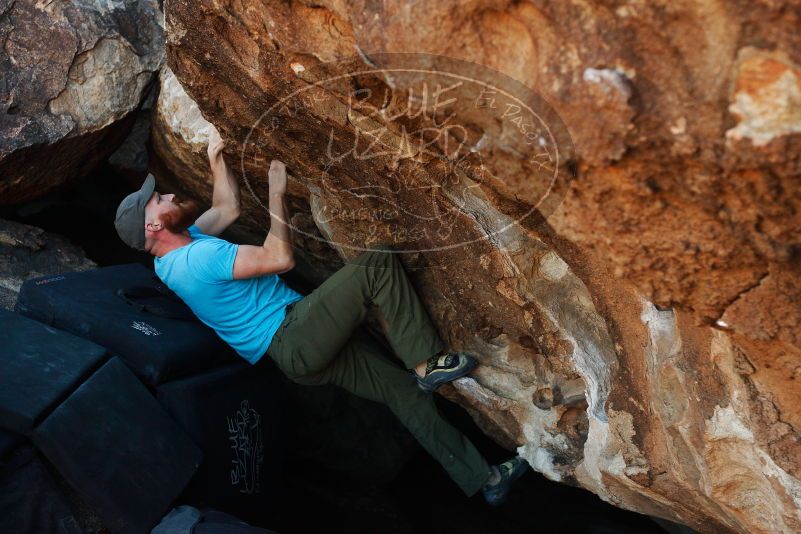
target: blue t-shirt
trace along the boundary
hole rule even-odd
[[[188,230],[193,242],[169,252],[160,258],[155,258],[155,271],[159,278],[189,306],[201,321],[209,326],[251,364],[255,364],[265,353],[276,331],[286,315],[285,306],[302,299],[303,295],[293,290],[276,274],[240,280],[233,279],[233,271],[238,245],[216,237],[204,234],[193,224]]]

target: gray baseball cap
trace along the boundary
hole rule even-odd
[[[116,214],[115,227],[121,239],[128,245],[133,248],[140,250],[145,250],[145,206],[151,198],[155,188],[155,179],[152,174],[148,174],[141,188],[123,199],[118,208]]]

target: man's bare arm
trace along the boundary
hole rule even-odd
[[[235,279],[241,279],[272,274],[281,274],[294,268],[294,262],[292,236],[284,203],[284,198],[286,190],[286,172],[285,165],[277,160],[272,160],[269,172],[269,205],[271,220],[270,230],[262,246],[240,245],[238,249],[233,275]]]
[[[224,159],[222,150],[224,145],[219,133],[213,125],[211,125],[208,153],[209,161],[213,177],[213,188],[212,207],[204,213],[196,220],[195,224],[203,233],[216,236],[220,234],[237,219],[240,213],[240,195],[239,186],[236,178]]]

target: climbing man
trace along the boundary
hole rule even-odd
[[[468,497],[480,491],[491,506],[503,503],[513,483],[529,466],[520,456],[491,467],[469,440],[440,416],[430,393],[441,385],[470,373],[477,361],[467,353],[447,351],[391,246],[384,246],[363,253],[305,296],[293,290],[278,275],[294,268],[292,239],[284,205],[287,177],[284,163],[273,159],[268,173],[270,230],[262,246],[237,245],[216,237],[240,216],[240,194],[237,180],[222,157],[223,142],[217,130],[211,127],[208,155],[213,176],[212,207],[195,219],[199,211],[195,202],[156,192],[153,175],[149,175],[140,190],[126,197],[118,207],[115,226],[123,242],[153,255],[156,275],[190,307],[196,315],[253,366],[259,367],[273,363],[295,383],[310,385],[335,384],[363,398],[385,403],[422,445],[439,462]],[[393,352],[404,365],[402,369],[380,341],[362,326],[370,306],[377,306]]]

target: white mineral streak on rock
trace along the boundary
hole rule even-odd
[[[592,302],[592,298],[583,282],[570,271],[565,268],[565,273],[556,280],[541,278],[533,281],[532,288],[536,302],[544,315],[549,319],[558,330],[561,337],[570,342],[573,347],[571,358],[577,372],[585,382],[589,417],[606,423],[605,403],[609,393],[612,373],[618,364],[612,341],[603,318],[599,315]],[[545,248],[544,243],[537,241],[539,247]],[[550,263],[559,264],[555,259]]]
[[[584,448],[584,458],[575,471],[577,480],[584,486],[590,488],[603,499],[617,505],[621,504],[621,498],[610,491],[603,482],[603,474],[612,475],[620,484],[633,488],[637,486],[627,477],[648,472],[648,461],[632,442],[636,432],[632,416],[626,412],[610,410],[607,422],[590,418],[590,428]],[[658,496],[653,495],[656,500],[660,500]]]
[[[520,376],[531,376],[537,374],[530,361],[524,361],[511,366],[509,354],[510,341],[504,333],[497,341],[500,345],[494,345],[485,342],[476,344],[481,354],[488,357],[493,362],[493,369],[488,370],[479,367],[476,372],[481,383],[472,378],[466,378],[454,382],[455,387],[473,403],[476,399],[487,408],[481,412],[487,416],[500,415],[501,411],[513,411],[518,408],[516,414],[525,415],[522,428],[525,439],[525,444],[517,448],[517,452],[527,460],[532,467],[553,481],[560,481],[562,477],[553,461],[553,451],[566,451],[569,446],[566,439],[556,428],[559,416],[556,409],[544,410],[531,407],[532,394],[542,385],[553,384],[555,376],[537,376],[542,383],[532,384],[525,384],[520,381]],[[503,396],[497,395],[495,391],[502,392]],[[497,421],[501,426],[504,421]]]
[[[526,459],[533,469],[541,473],[549,479],[557,482],[562,480],[562,476],[557,470],[554,461],[554,456],[551,450],[564,448],[559,434],[552,434],[546,430],[556,424],[557,419],[553,410],[545,411],[538,410],[531,412],[532,418],[522,426],[527,442],[518,448],[516,453]]]
[[[484,387],[474,377],[464,377],[453,382],[453,386],[463,394],[470,395],[471,401],[476,406],[482,406],[486,409],[494,411],[500,411],[509,410],[513,408],[515,401],[511,399],[498,395],[488,388]]]
[[[743,524],[743,510],[749,510],[747,525],[752,532],[796,532],[801,518],[801,482],[777,465],[751,430],[752,425],[749,420],[749,392],[735,370],[733,345],[730,337],[724,332],[717,331],[713,338],[711,350],[715,363],[732,387],[729,406],[716,405],[712,416],[705,423],[703,458],[703,475],[701,489],[716,506],[723,507],[728,514],[732,525]],[[788,500],[793,502],[794,507],[788,506]],[[783,496],[779,488],[784,490]]]
[[[520,232],[512,220],[498,210],[482,196],[479,188],[468,188],[472,180],[461,174],[462,182],[452,189],[442,188],[445,194],[458,200],[462,209],[472,215],[502,259],[505,273],[521,281],[518,287],[522,298],[537,305],[543,315],[549,319],[562,339],[569,341],[573,347],[571,358],[577,373],[584,379],[590,425],[590,435],[606,432],[607,418],[604,407],[610,388],[611,375],[618,362],[604,321],[595,309],[586,286],[567,268],[567,264],[541,241],[529,235]],[[517,450],[533,467],[553,480],[560,480],[561,476],[556,470],[549,450],[563,450],[566,446],[564,439],[555,429],[553,435],[547,430],[554,427],[557,419],[555,411],[526,410],[534,415],[522,425],[527,442]],[[530,259],[527,255],[539,251],[545,262],[539,265],[547,274],[533,279],[520,266]],[[598,443],[605,443],[606,439],[602,436],[595,438]],[[622,470],[625,466],[621,459],[615,463]],[[526,398],[524,406],[530,405],[531,400]],[[524,256],[517,260],[516,254]],[[466,188],[470,194],[463,194]]]
[[[486,131],[482,133],[482,134],[478,141],[470,149],[471,152],[478,152],[484,149],[487,144],[488,144],[490,137]]]
[[[706,428],[707,435],[711,440],[734,439],[749,441],[755,440],[753,434],[739,418],[731,405],[724,408],[716,405],[713,417],[707,421]]]
[[[762,449],[756,450],[758,456],[763,463],[763,471],[766,476],[776,478],[791,497],[796,507],[796,517],[801,521],[801,481],[795,478],[779,467],[769,455]]]
[[[587,82],[592,83],[599,84],[604,90],[608,92],[612,89],[618,92],[626,99],[631,98],[631,89],[625,73],[617,69],[604,69],[586,68],[582,75],[582,79]]]
[[[801,505],[801,482],[779,467],[769,455],[758,445],[752,432],[736,412],[732,405],[726,407],[716,406],[713,416],[706,423],[706,458],[713,476],[706,487],[710,497],[731,507],[733,512],[745,506],[764,508],[764,514],[758,523],[753,525],[756,529],[768,532],[792,532],[793,530],[779,515],[770,513],[785,508],[778,493],[769,479],[775,479],[796,505],[795,519],[801,519],[798,509]],[[753,472],[753,466],[762,464],[762,472]],[[726,454],[726,462],[721,462],[716,456]]]
[[[609,393],[611,372],[609,366],[609,361],[604,356],[602,347],[592,337],[574,336],[572,331],[565,329],[563,325],[559,332],[574,345],[572,359],[576,367],[576,371],[580,374],[587,384],[587,394],[588,410],[590,417],[603,422],[607,421],[607,416],[603,409]],[[591,335],[597,333],[604,336],[607,332],[585,330],[583,333]],[[552,321],[556,318],[550,317]],[[591,320],[591,317],[584,317]]]
[[[603,482],[602,473],[612,475],[627,486],[631,483],[626,476],[647,472],[648,461],[633,444],[632,439],[635,433],[631,415],[625,412],[610,412],[609,420],[591,419],[588,436],[584,449],[584,459],[576,470],[577,479],[584,485],[589,487],[605,500],[618,504],[618,498],[610,492]],[[681,352],[681,339],[677,328],[675,314],[671,311],[659,311],[651,302],[643,299],[641,319],[647,330],[650,342],[645,349],[649,377],[657,380],[659,367]],[[624,455],[624,450],[629,458],[635,458],[635,464],[627,465]],[[658,397],[655,402],[662,405]],[[668,398],[664,400],[668,403],[672,400]],[[656,390],[658,395],[660,390],[657,386]]]
[[[596,493],[603,499],[608,501],[610,496],[602,480],[602,471],[609,470],[616,452],[610,453],[610,438],[609,423],[590,416],[588,436],[584,446],[584,458],[576,468],[575,475],[580,484]]]
[[[186,143],[194,145],[208,145],[210,123],[204,119],[197,105],[185,91],[178,80],[169,68],[165,66],[160,73],[161,87],[158,103],[158,109],[166,125],[174,132],[180,135]]]
[[[523,425],[523,432],[527,443],[517,448],[517,453],[526,459],[534,469],[553,481],[561,481],[562,477],[554,463],[554,455],[552,451],[562,451],[568,447],[565,437],[556,431],[556,426],[558,419],[556,410],[527,410],[528,419]]]
[[[801,86],[799,78],[794,72],[787,70],[774,82],[769,85],[762,87],[756,95],[751,95],[745,92],[736,93],[734,104],[733,102],[728,110],[742,118],[736,127],[726,131],[726,137],[736,139],[751,138],[756,146],[763,146],[776,137],[793,133],[801,132]]]
[[[553,252],[549,252],[540,259],[539,268],[541,274],[549,280],[554,281],[561,279],[568,272],[568,266],[558,255]]]
[[[745,138],[751,139],[755,146],[764,146],[777,137],[801,132],[801,72],[789,64],[778,54],[774,55],[746,47],[740,54],[746,57],[739,66],[738,76],[744,86],[733,95],[733,100],[728,110],[739,118],[738,124],[726,132],[727,139],[739,140]]]
[[[683,116],[677,119],[674,124],[671,125],[669,129],[670,129],[671,133],[678,136],[686,133],[686,129],[687,123],[686,118]]]
[[[661,310],[649,301],[642,299],[641,319],[647,330],[649,342],[644,352],[648,378],[653,396],[653,405],[659,407],[659,416],[665,426],[675,426],[686,439],[691,440],[685,433],[686,414],[688,407],[688,401],[683,395],[677,399],[677,391],[671,387],[677,384],[680,391],[685,393],[691,391],[691,387],[684,383],[685,378],[682,373],[668,373],[669,379],[665,377],[664,369],[674,369],[680,366],[676,361],[682,354],[682,340],[675,313],[671,310]]]
[[[555,481],[560,481],[562,477],[553,462],[553,455],[550,451],[567,449],[567,444],[564,436],[555,432],[551,433],[548,429],[555,429],[558,419],[556,410],[526,410],[527,419],[523,424],[523,432],[527,442],[517,449],[518,454],[524,457],[534,469]],[[472,377],[466,377],[453,382],[454,387],[463,395],[470,399],[471,407],[491,417],[502,412],[513,410],[515,406],[525,406],[529,404],[533,387],[528,388],[520,384],[506,384],[503,394],[511,394],[514,398],[502,397],[480,383]],[[506,380],[515,380],[515,375],[503,374]],[[500,389],[502,385],[499,381],[490,385]]]
[[[543,278],[534,281],[533,288],[537,303],[543,313],[558,330],[561,337],[570,342],[573,347],[571,358],[576,370],[585,382],[589,416],[603,422],[608,421],[604,406],[609,393],[612,372],[617,365],[617,360],[611,339],[603,319],[597,312],[587,289],[581,280],[569,271],[559,279],[554,281]]]
[[[545,261],[552,266],[564,262],[542,242],[532,236],[520,233],[515,222],[492,205],[481,193],[480,188],[470,187],[473,183],[468,177],[460,173],[461,182],[452,189],[443,188],[443,192],[449,197],[458,202],[463,210],[472,215],[502,259],[506,273],[523,281],[519,288],[525,294],[520,296],[535,303],[558,330],[562,337],[573,345],[572,359],[577,371],[587,384],[586,396],[591,416],[605,421],[604,405],[609,393],[611,372],[618,362],[603,318],[596,311],[586,287],[580,279],[567,270],[557,281],[544,278],[531,280],[514,258],[519,251],[531,252],[537,250],[553,254],[553,258]],[[556,274],[562,269],[555,267]]]

